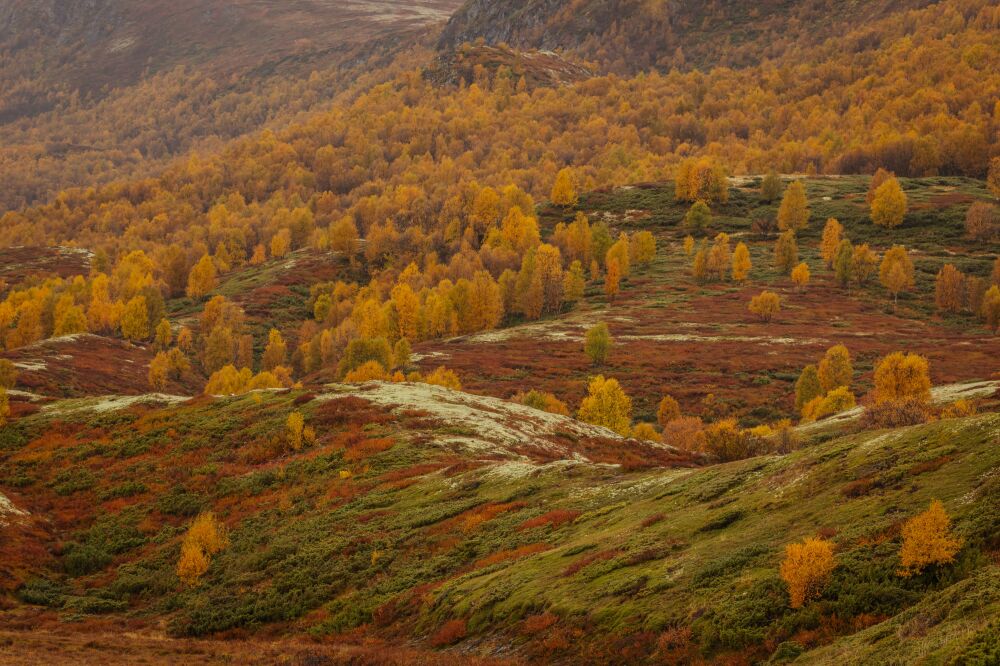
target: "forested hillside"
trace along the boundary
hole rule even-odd
[[[1000,7],[986,0],[696,2],[555,0],[466,3],[445,27],[453,2],[124,2],[0,3],[0,86],[0,234],[0,663],[54,663],[524,664],[995,663],[1000,602],[997,475],[1000,429]]]
[[[117,0],[38,2],[7,0],[0,4],[0,91],[0,210],[46,200],[64,187],[96,184],[115,178],[153,174],[170,160],[190,150],[218,150],[224,142],[270,125],[286,123],[298,114],[326,106],[354,82],[363,87],[392,74],[379,74],[397,55],[432,39],[424,31],[444,21],[458,0],[425,0],[411,3],[302,1],[273,3],[202,0],[121,2]]]

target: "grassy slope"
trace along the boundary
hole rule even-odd
[[[511,459],[514,453],[465,445],[470,430],[414,410],[394,414],[352,397],[306,401],[293,392],[221,401],[201,400],[171,408],[134,407],[125,411],[59,410],[29,416],[0,432],[0,480],[14,503],[45,519],[51,559],[27,563],[33,573],[5,615],[10,622],[101,623],[96,614],[138,629],[164,622],[174,635],[193,636],[222,632],[360,637],[369,635],[441,646],[460,636],[438,634],[448,622],[458,620],[468,633],[463,650],[551,659],[570,655],[599,661],[621,653],[644,659],[655,651],[716,657],[734,651],[764,658],[786,640],[808,648],[896,614],[915,603],[951,609],[921,640],[953,656],[965,649],[988,622],[980,608],[997,602],[996,542],[983,542],[997,531],[1000,415],[991,414],[886,433],[859,434],[815,445],[788,456],[762,458],[708,468],[627,472],[598,463]],[[943,500],[969,542],[956,566],[907,581],[896,576],[899,525],[934,498]],[[783,545],[819,531],[835,540],[840,565],[824,598],[800,611],[790,611],[776,570]],[[230,527],[232,545],[215,559],[200,588],[183,590],[173,572],[182,533],[192,514],[210,507]],[[282,435],[286,414],[297,407],[319,433],[319,444],[296,454],[283,450]],[[880,643],[837,643],[823,658],[860,660],[874,648],[891,654],[908,634],[875,626]],[[677,638],[657,648],[658,636],[674,626]],[[789,644],[780,653],[791,655],[800,649]],[[471,414],[488,419],[490,407]],[[564,433],[569,446],[585,446]]]

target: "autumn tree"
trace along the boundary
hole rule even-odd
[[[866,194],[866,202],[870,207],[875,199],[876,193],[879,187],[889,180],[895,178],[895,174],[892,172],[880,167],[876,171],[869,183],[869,187]]]
[[[542,311],[548,313],[555,313],[561,309],[563,301],[563,277],[562,258],[559,249],[549,244],[540,244],[537,249],[535,270],[533,278],[533,289],[537,289],[542,295]]]
[[[191,270],[189,274],[187,283],[186,294],[189,298],[196,299],[201,299],[217,287],[217,277],[216,266],[212,259],[208,254],[204,254]]]
[[[895,305],[898,301],[898,293],[912,289],[914,285],[914,267],[905,247],[896,245],[892,247],[884,256],[879,269],[879,278],[881,283],[893,296]]]
[[[350,371],[343,378],[343,383],[350,384],[356,384],[365,383],[373,381],[386,381],[390,378],[389,373],[387,368],[377,361],[372,360],[364,363]]]
[[[270,241],[270,253],[273,258],[282,258],[291,250],[291,233],[289,229],[283,228],[273,235]]]
[[[854,247],[851,254],[851,263],[850,272],[852,280],[860,287],[865,285],[870,281],[877,271],[879,264],[879,257],[866,243]]]
[[[286,438],[289,446],[292,450],[297,451],[301,449],[303,444],[303,435],[305,424],[303,415],[298,411],[294,411],[289,414],[286,421]]]
[[[675,176],[675,198],[679,201],[686,201],[690,202],[701,201],[708,203],[718,202],[725,203],[728,199],[728,181],[722,168],[707,157],[695,159],[688,159],[681,163]]]
[[[707,204],[703,201],[699,200],[694,203],[685,215],[684,222],[686,229],[693,233],[699,233],[704,231],[711,223],[711,212]]]
[[[986,292],[983,297],[979,312],[987,328],[995,334],[1000,330],[1000,287],[993,285]]]
[[[54,323],[53,336],[57,337],[82,333],[86,333],[88,329],[87,318],[82,308],[75,303],[72,295],[67,293],[62,295],[57,302],[54,311]]]
[[[665,427],[669,423],[681,418],[682,415],[678,401],[668,394],[664,396],[658,404],[657,413],[657,420],[661,427]]]
[[[0,386],[0,426],[6,425],[10,417],[11,411],[10,409],[7,388]]]
[[[817,367],[814,365],[807,365],[803,370],[796,383],[795,390],[795,407],[797,411],[801,413],[803,407],[814,399],[822,396],[824,392],[820,383]]]
[[[404,282],[400,282],[393,287],[390,294],[392,307],[395,314],[397,331],[396,336],[417,340],[421,305],[419,298],[410,285]]]
[[[733,253],[732,262],[732,276],[733,280],[740,284],[745,283],[752,267],[752,263],[750,253],[748,247],[745,243],[741,242],[737,244]]]
[[[715,237],[707,258],[707,269],[708,275],[717,280],[725,280],[727,274],[731,271],[732,263],[732,253],[730,249],[730,240],[728,234],[720,233]]]
[[[601,322],[588,329],[585,338],[584,350],[587,356],[590,358],[593,365],[600,365],[606,362],[612,346],[612,341],[607,323]]]
[[[582,421],[607,428],[625,437],[629,435],[631,428],[631,420],[632,402],[622,389],[617,380],[599,375],[590,380],[588,387],[588,395],[584,398],[578,413],[578,418]]]
[[[578,201],[578,197],[574,182],[574,175],[573,170],[567,167],[559,171],[553,186],[550,198],[555,205],[565,207],[571,207],[576,205]]]
[[[618,261],[622,278],[628,278],[631,274],[631,243],[627,235],[623,232],[607,251],[605,257],[605,266],[612,258]]]
[[[690,234],[685,237],[683,244],[683,248],[686,255],[690,257],[694,251],[695,243],[695,239]]]
[[[770,322],[775,314],[780,311],[780,298],[776,293],[768,291],[763,291],[762,293],[752,298],[748,308],[751,312],[755,314],[765,323]]]
[[[519,393],[512,398],[512,401],[543,411],[564,416],[570,416],[569,410],[566,404],[550,393],[533,390],[526,393]]]
[[[652,233],[646,230],[642,230],[634,234],[630,240],[629,246],[631,263],[638,265],[648,265],[655,259],[656,253],[656,242]]]
[[[987,185],[990,191],[996,199],[1000,199],[1000,155],[991,160],[987,175]]]
[[[929,566],[947,564],[951,563],[962,546],[962,540],[953,534],[951,527],[951,521],[941,502],[933,499],[927,510],[906,522],[902,529],[903,541],[900,552],[902,568],[899,572],[899,576],[908,577],[920,573]]]
[[[836,281],[843,287],[849,286],[853,277],[853,260],[854,248],[849,240],[843,239],[838,244],[833,263]]]
[[[879,186],[871,203],[871,218],[876,225],[888,228],[895,228],[902,224],[907,210],[907,198],[896,178],[892,177]]]
[[[823,393],[829,392],[841,386],[850,387],[853,379],[853,367],[850,354],[846,346],[838,344],[828,349],[818,367],[818,377]]]
[[[985,242],[995,242],[1000,241],[1000,213],[996,207],[985,202],[976,202],[971,205],[966,214],[965,227],[968,234],[972,239]]]
[[[874,391],[873,396],[875,404],[890,402],[898,403],[910,399],[926,403],[930,398],[931,381],[929,374],[929,366],[926,358],[916,354],[899,352],[894,352],[881,359],[876,366],[874,374]]]
[[[287,346],[281,333],[275,329],[270,329],[268,337],[268,342],[261,358],[261,366],[266,370],[270,371],[279,366],[285,365],[287,358]]]
[[[772,169],[762,178],[760,190],[762,199],[767,202],[773,202],[782,196],[783,189],[783,185],[780,178],[776,172]]]
[[[834,218],[829,218],[826,222],[822,233],[822,237],[820,247],[820,253],[824,263],[827,268],[833,268],[839,247],[843,238],[843,226]]]
[[[183,583],[189,587],[194,587],[198,585],[202,576],[208,571],[210,561],[203,551],[195,545],[184,542],[181,547],[180,557],[176,569],[176,573],[178,577]]]
[[[694,256],[692,263],[692,275],[699,283],[704,281],[708,274],[708,256],[709,252],[703,240],[700,247]]]
[[[459,377],[454,371],[441,366],[430,373],[423,379],[424,383],[439,386],[457,391],[462,391],[462,385]]]
[[[369,361],[376,361],[385,369],[392,367],[393,358],[392,349],[388,341],[383,337],[375,338],[357,338],[350,341],[347,345],[339,361],[338,370],[341,377]]]
[[[18,370],[12,361],[5,359],[0,359],[0,388],[11,389],[16,385],[18,374]]]
[[[836,565],[832,544],[828,541],[817,538],[809,538],[801,543],[789,544],[785,550],[785,558],[780,567],[780,573],[788,588],[791,608],[800,608],[811,599],[819,597],[825,588]]]
[[[136,296],[129,301],[125,306],[121,318],[121,327],[122,335],[127,339],[135,341],[148,339],[150,335],[147,306],[145,297],[141,296]]]
[[[166,352],[160,351],[150,363],[147,376],[150,386],[157,391],[161,391],[166,387],[170,364],[169,356]]]
[[[781,234],[777,239],[774,252],[774,265],[783,274],[789,274],[799,262],[797,242],[794,230],[789,229]]]
[[[576,303],[583,298],[586,285],[586,280],[582,264],[579,260],[574,260],[570,265],[569,269],[565,272],[563,280],[563,298],[565,302],[572,304]]]
[[[359,233],[354,218],[350,216],[344,216],[330,225],[328,233],[329,237],[329,246],[332,251],[340,253],[347,257],[352,265],[356,262],[359,246]]]
[[[182,541],[181,554],[176,571],[178,576],[186,585],[193,587],[198,584],[202,575],[208,570],[211,558],[229,545],[229,540],[224,526],[215,519],[214,514],[209,512],[200,514],[196,517]]]
[[[808,265],[804,262],[797,265],[791,272],[791,278],[798,291],[804,291],[810,280],[810,273]]]
[[[170,345],[173,338],[173,334],[171,326],[169,322],[166,318],[162,318],[156,326],[154,332],[154,337],[155,345],[158,350],[165,351]]]
[[[962,309],[965,294],[964,283],[964,275],[952,264],[945,264],[938,273],[935,280],[935,303],[938,310],[942,312],[957,313]]]
[[[798,231],[807,228],[810,213],[804,184],[799,180],[795,180],[785,191],[778,213],[778,228],[783,231]]]
[[[604,279],[604,292],[609,302],[613,302],[619,291],[620,285],[621,273],[620,264],[617,258],[611,258],[606,265],[606,271]]]
[[[852,409],[856,406],[856,398],[847,386],[840,386],[823,395],[817,397],[805,404],[801,410],[802,422],[811,422]]]

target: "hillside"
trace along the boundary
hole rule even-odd
[[[192,150],[216,150],[225,141],[286,122],[302,113],[329,105],[337,95],[392,64],[395,58],[424,43],[457,5],[459,0],[416,0],[408,2],[297,0],[293,2],[120,0],[64,1],[4,0],[0,5],[0,90],[0,180],[6,184],[0,195],[0,212],[46,200],[63,188],[155,173],[171,160]]]
[[[870,24],[891,15],[931,4],[931,0],[884,0],[846,3],[817,0],[790,3],[785,0],[769,0],[750,4],[736,0],[697,1],[633,0],[594,1],[590,0],[467,0],[450,20],[439,41],[440,49],[453,50],[462,44],[483,40],[488,44],[507,44],[517,47],[569,51],[619,74],[655,68],[683,68],[742,67],[805,51],[860,25]],[[878,45],[876,39],[857,45],[860,50]]]
[[[0,0],[0,628],[0,663],[423,666],[869,664],[1000,664],[1000,4],[990,0],[709,0],[412,0],[178,0]]]
[[[331,386],[317,393],[263,393],[239,399],[197,399],[173,407],[102,400],[57,402],[5,429],[0,440],[0,475],[15,511],[4,520],[37,526],[4,561],[26,585],[6,601],[7,653],[16,656],[23,626],[75,634],[127,626],[138,650],[164,626],[174,638],[222,634],[254,641],[279,633],[346,645],[387,641],[379,663],[405,663],[391,646],[404,641],[421,650],[444,649],[494,658],[597,662],[622,654],[631,659],[721,659],[737,651],[756,660],[775,653],[807,663],[863,663],[865,654],[904,654],[910,629],[877,631],[886,621],[911,627],[948,598],[948,611],[934,610],[920,636],[943,659],[959,658],[991,640],[988,609],[1000,603],[997,558],[997,415],[991,414],[886,432],[864,433],[810,445],[792,454],[701,468],[683,457],[663,458],[654,470],[606,464],[651,448],[530,409],[420,385],[370,385],[354,388]],[[957,565],[936,574],[907,579],[896,576],[899,524],[933,498],[945,502],[967,544]],[[776,572],[780,550],[790,539],[821,533],[836,544],[839,566],[824,596],[805,610],[789,610]],[[228,529],[230,545],[217,555],[197,588],[180,587],[174,572],[181,536],[194,513],[211,509]],[[285,448],[285,416],[295,409],[316,431],[316,442],[298,451]],[[864,653],[848,635],[873,624],[881,642]],[[102,636],[109,656],[125,646],[122,637]],[[320,645],[311,650],[338,663],[347,657]],[[161,642],[161,656],[185,648],[181,640]],[[29,646],[45,639],[24,634]]]

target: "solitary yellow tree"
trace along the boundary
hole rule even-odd
[[[574,184],[573,170],[567,167],[558,172],[551,194],[551,199],[554,204],[565,207],[575,206],[578,201],[578,196]]]
[[[950,519],[940,501],[933,500],[926,511],[909,520],[902,528],[903,542],[900,553],[902,568],[898,573],[905,578],[918,573],[930,565],[951,563],[962,545],[962,540],[951,533]]]
[[[287,421],[287,434],[289,446],[294,450],[298,450],[302,447],[304,426],[304,417],[300,412],[296,411],[289,414]]]
[[[778,227],[783,231],[791,230],[796,231],[806,228],[810,213],[805,188],[802,182],[797,180],[792,183],[785,192],[778,213]]]
[[[632,405],[631,400],[622,389],[617,380],[599,375],[590,380],[588,387],[588,396],[583,400],[577,416],[584,422],[606,427],[623,436],[628,436],[631,431],[631,417]]]
[[[808,265],[804,262],[797,265],[792,271],[791,278],[799,291],[804,291],[810,280],[810,273]]]
[[[871,216],[874,223],[887,228],[893,228],[899,226],[903,222],[907,208],[907,198],[896,178],[892,177],[879,186],[874,195],[871,205]]]
[[[756,314],[762,321],[766,323],[771,321],[774,314],[780,311],[780,298],[776,293],[768,291],[763,291],[762,293],[752,298],[749,307],[750,312]]]
[[[925,402],[930,399],[931,380],[929,374],[929,366],[925,357],[911,353],[895,352],[881,359],[875,368],[874,379],[874,399],[876,403],[897,402],[910,399],[914,399]]]
[[[816,538],[810,538],[801,543],[789,544],[786,548],[786,554],[780,568],[781,576],[788,586],[791,608],[800,608],[809,600],[820,596],[836,566],[832,544],[828,541]]]
[[[837,254],[838,248],[843,238],[843,226],[834,218],[829,218],[826,223],[823,231],[820,249],[823,260],[827,268],[832,268]]]
[[[604,363],[607,359],[612,345],[612,341],[608,327],[606,323],[601,322],[590,328],[586,333],[584,346],[585,352],[594,365],[599,365]]]
[[[229,542],[224,528],[215,518],[211,512],[200,514],[191,525],[182,543],[181,552],[176,571],[179,578],[187,585],[193,587],[197,585],[202,575],[208,570],[211,557],[225,548]]]
[[[732,279],[738,283],[742,284],[746,281],[752,266],[751,258],[748,247],[744,242],[739,242],[734,251],[732,261]]]

